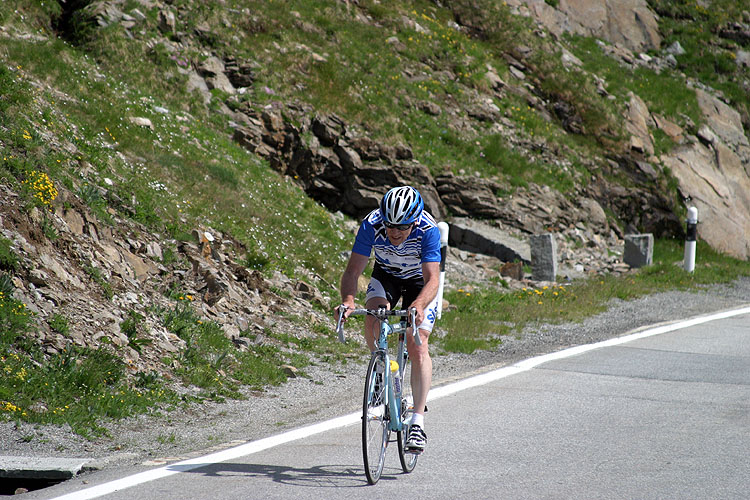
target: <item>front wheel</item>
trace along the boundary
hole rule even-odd
[[[384,466],[386,450],[390,435],[388,419],[389,411],[386,396],[387,396],[384,376],[386,367],[384,354],[380,352],[373,352],[366,375],[363,405],[362,428],[362,437],[364,468],[369,484],[375,484],[379,480]]]
[[[416,466],[418,455],[413,453],[406,452],[406,442],[408,438],[408,425],[411,421],[411,419],[414,409],[413,397],[411,389],[411,364],[406,358],[403,362],[403,371],[401,375],[402,391],[402,402],[401,413],[402,421],[404,425],[403,430],[397,433],[397,437],[399,456],[404,473],[410,473]]]

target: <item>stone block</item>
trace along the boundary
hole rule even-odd
[[[528,263],[530,259],[529,245],[524,241],[515,238],[503,231],[489,224],[479,221],[461,218],[455,218],[451,221],[448,244],[452,247],[469,252],[492,256],[504,262],[512,262],[517,261]]]
[[[532,279],[536,281],[555,281],[557,274],[557,254],[556,241],[553,234],[544,234],[540,235],[535,235],[530,238],[531,259],[532,269]]]
[[[651,265],[653,261],[653,247],[654,241],[653,234],[648,233],[646,234],[633,234],[625,235],[624,257],[623,261],[632,268],[639,268],[645,266]]]
[[[67,480],[77,475],[82,469],[92,459],[84,458],[39,457],[13,456],[0,456],[0,482],[5,478],[37,479],[56,480]]]

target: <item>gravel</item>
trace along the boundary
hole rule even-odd
[[[306,369],[307,377],[292,379],[284,385],[259,394],[249,394],[247,400],[233,400],[220,404],[210,402],[194,406],[183,412],[174,412],[157,417],[129,419],[108,425],[109,436],[88,440],[74,434],[66,427],[8,422],[0,423],[0,455],[44,457],[82,457],[91,459],[90,468],[103,469],[129,464],[161,464],[200,455],[355,411],[359,408],[365,359],[333,367],[323,364]],[[545,324],[530,326],[518,337],[507,337],[496,350],[465,355],[437,355],[433,357],[435,386],[469,375],[491,370],[523,359],[577,345],[591,343],[622,335],[644,326],[674,321],[746,305],[750,296],[750,279],[745,278],[728,285],[714,285],[690,292],[665,292],[630,301],[612,300],[607,311],[578,324]]]

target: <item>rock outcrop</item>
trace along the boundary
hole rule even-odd
[[[704,115],[706,122],[695,137],[691,137],[673,153],[661,157],[661,161],[668,167],[679,181],[679,188],[684,198],[689,199],[689,204],[698,208],[699,220],[699,236],[718,250],[742,259],[750,259],[750,241],[744,236],[750,233],[750,144],[745,133],[740,114],[715,97],[700,89],[696,89],[699,105]]]
[[[508,4],[517,8],[519,13],[534,17],[550,32],[557,35],[567,32],[600,38],[608,41],[613,44],[621,45],[635,52],[643,52],[660,47],[661,42],[656,15],[649,7],[646,0],[561,0],[555,9],[543,0],[508,0]]]

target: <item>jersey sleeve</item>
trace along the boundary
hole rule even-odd
[[[424,233],[422,241],[422,252],[421,261],[422,263],[429,262],[441,262],[440,241],[440,233],[438,227],[432,227]]]
[[[352,252],[369,257],[371,256],[374,240],[375,232],[373,227],[366,218],[361,224],[356,236],[352,251]]]

